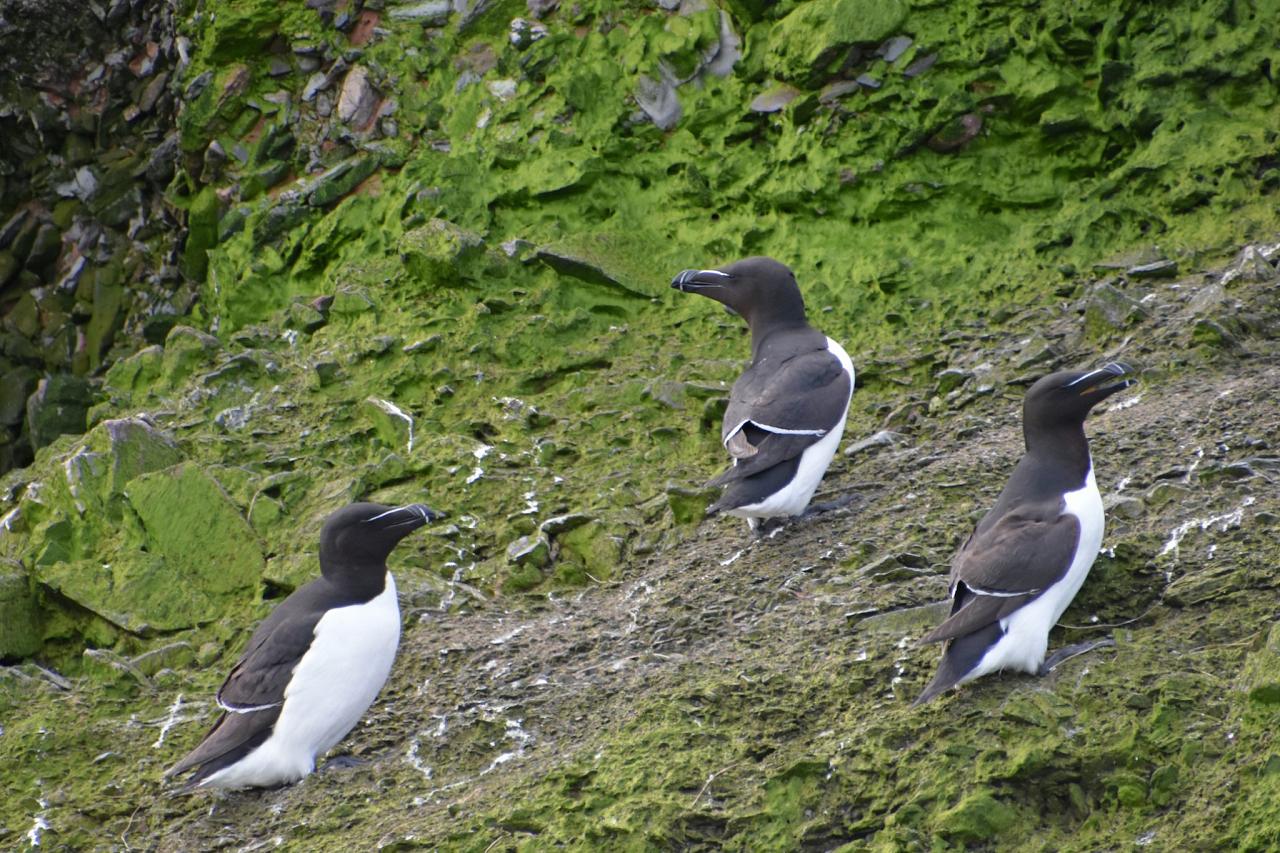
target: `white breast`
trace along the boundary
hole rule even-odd
[[[1080,526],[1080,536],[1075,555],[1065,575],[1038,597],[1000,622],[1005,634],[987,653],[975,668],[960,683],[994,671],[1012,669],[1033,673],[1038,672],[1045,658],[1049,633],[1081,588],[1100,549],[1105,527],[1103,503],[1090,465],[1085,484],[1080,489],[1066,493],[1064,513],[1074,515]]]
[[[387,573],[384,592],[367,603],[331,609],[317,622],[312,643],[293,671],[280,714],[267,741],[237,763],[209,776],[201,785],[230,788],[275,785],[300,779],[314,769],[316,758],[329,750],[351,730],[375,699],[389,675],[398,645],[401,621],[393,576]]]
[[[827,337],[827,348],[839,361],[849,376],[850,392],[845,402],[845,410],[837,424],[818,441],[804,450],[801,455],[796,474],[788,484],[762,501],[726,511],[726,514],[751,519],[800,515],[808,505],[835,453],[842,435],[847,417],[848,402],[851,398],[855,374],[850,358],[841,345]]]

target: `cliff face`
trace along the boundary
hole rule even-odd
[[[1012,3],[372,3],[235,3],[152,9],[118,3],[64,36],[68,54],[114,38],[129,46],[91,123],[33,135],[26,127],[49,100],[58,50],[31,50],[6,72],[0,121],[8,128],[0,244],[8,466],[0,496],[0,760],[6,766],[0,840],[10,845],[184,849],[254,845],[499,849],[525,845],[806,847],[1270,847],[1278,834],[1273,735],[1280,669],[1275,621],[1278,281],[1275,59],[1280,9],[1235,3],[1045,9]],[[316,570],[315,541],[324,515],[355,498],[429,502],[451,516],[396,552],[406,637],[389,687],[343,747],[368,762],[283,790],[205,799],[161,797],[160,775],[213,721],[212,694],[256,620]],[[1123,357],[1143,367],[1143,384],[1089,423],[1110,525],[1102,557],[1052,645],[1113,634],[1118,646],[1070,662],[1049,678],[992,677],[924,709],[908,710],[938,656],[913,644],[936,619],[950,555],[997,492],[1020,450],[1017,410],[1024,385],[1049,369]],[[844,446],[822,490],[858,499],[759,542],[728,518],[700,524],[726,392],[749,348],[740,322],[666,287],[676,270],[769,253],[795,268],[815,324],[849,349],[859,373]],[[8,3],[0,33],[12,42],[47,26]],[[119,222],[98,192],[133,199]]]

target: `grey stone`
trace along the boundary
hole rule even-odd
[[[800,90],[793,86],[786,84],[778,84],[768,89],[753,99],[748,108],[759,113],[772,113],[780,111],[802,94]]]
[[[1163,278],[1176,276],[1178,272],[1178,265],[1176,261],[1165,259],[1129,267],[1126,271],[1130,277],[1139,278]]]
[[[84,432],[87,412],[92,402],[92,394],[88,382],[83,378],[69,374],[56,374],[48,378],[39,380],[36,390],[27,400],[27,426],[32,446],[37,449],[47,445],[61,434],[79,434]]]
[[[854,443],[845,449],[844,455],[851,456],[881,447],[889,447],[903,442],[907,439],[903,434],[887,430],[880,430],[872,435]]]
[[[656,80],[644,74],[638,80],[634,94],[635,99],[642,112],[658,127],[663,130],[670,130],[678,123],[682,115],[682,108],[676,93],[676,86],[671,76],[663,69],[663,74]]]
[[[1104,506],[1108,514],[1117,518],[1134,519],[1140,518],[1145,513],[1145,504],[1140,498],[1121,495],[1108,495],[1104,500]]]
[[[596,516],[579,513],[571,513],[546,519],[539,526],[539,531],[548,537],[553,537],[572,530],[591,522],[596,521]]]
[[[356,65],[351,68],[344,79],[337,106],[337,113],[340,120],[357,128],[362,128],[368,125],[374,113],[380,96],[370,81],[368,70],[362,66]]]
[[[17,565],[5,560],[0,566],[0,659],[20,658],[35,654],[43,644],[43,615],[34,591],[26,573]]]
[[[1087,335],[1092,338],[1103,338],[1118,330],[1123,330],[1135,324],[1147,316],[1147,311],[1137,302],[1107,282],[1102,282],[1093,286],[1086,297],[1084,322]]]
[[[935,394],[943,396],[956,389],[961,387],[972,379],[975,374],[971,371],[959,368],[947,368],[937,374],[937,383],[935,387]]]
[[[910,79],[918,76],[928,71],[938,60],[939,54],[935,53],[931,53],[913,61],[903,72],[904,77]]]
[[[540,568],[544,568],[551,563],[550,543],[544,535],[521,536],[509,544],[506,551],[508,562],[518,565],[530,565]]]
[[[392,20],[407,21],[414,21],[433,26],[438,26],[446,24],[454,9],[452,0],[424,0],[426,1],[407,5],[395,5],[389,11],[389,16]]]
[[[910,48],[913,43],[913,39],[908,36],[902,35],[898,35],[884,41],[877,50],[877,55],[881,56],[886,62],[894,63]]]

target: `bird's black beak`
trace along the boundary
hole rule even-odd
[[[1137,383],[1135,372],[1131,366],[1118,362],[1111,362],[1100,368],[1090,372],[1072,382],[1068,387],[1077,391],[1081,396],[1085,396],[1096,402]],[[1119,382],[1110,381],[1119,378]]]
[[[424,504],[408,504],[388,511],[367,520],[387,530],[395,530],[407,533],[419,528],[434,521],[444,518],[445,514],[429,507]]]
[[[734,278],[731,274],[713,269],[696,270],[692,269],[685,269],[672,279],[671,287],[686,292],[705,292],[726,286]]]

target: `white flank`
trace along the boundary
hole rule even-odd
[[[828,349],[838,360],[850,377],[850,394],[845,403],[845,411],[838,423],[817,442],[803,451],[796,474],[788,484],[762,501],[726,511],[726,514],[748,519],[752,519],[799,515],[805,510],[831,462],[842,436],[847,416],[847,406],[852,394],[855,375],[851,360],[843,348],[836,342],[828,337]]]
[[[1032,673],[1037,673],[1045,658],[1049,633],[1081,588],[1100,549],[1105,526],[1103,505],[1091,465],[1085,483],[1080,489],[1066,493],[1064,514],[1074,515],[1080,526],[1080,535],[1074,557],[1065,575],[1036,598],[999,622],[1004,634],[987,652],[977,666],[957,683],[963,683],[995,671],[1011,669]]]
[[[317,757],[327,752],[351,730],[375,699],[389,675],[399,642],[400,616],[393,575],[387,573],[384,592],[367,603],[331,609],[317,622],[312,643],[293,671],[280,714],[267,741],[238,762],[215,773],[203,781],[200,786],[227,788],[275,785],[294,781],[312,772]]]

